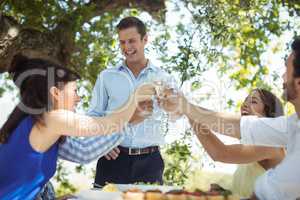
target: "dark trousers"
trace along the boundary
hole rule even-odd
[[[139,155],[129,155],[121,151],[119,155],[116,160],[108,160],[104,157],[99,159],[97,165],[95,181],[96,185],[104,186],[106,183],[127,184],[140,182],[147,183],[154,183],[163,184],[163,180],[162,177],[164,168],[164,164],[163,160],[159,151],[147,154]]]

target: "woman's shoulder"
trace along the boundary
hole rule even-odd
[[[28,136],[30,133],[34,124],[32,116],[28,115],[21,119],[21,120],[12,131],[12,133],[9,140],[10,142],[15,141],[15,142],[20,141],[20,138],[28,137]]]
[[[32,127],[34,123],[33,117],[30,115],[26,115],[28,116],[25,116],[17,126],[16,129],[19,129],[24,130],[24,128],[29,127],[27,128],[32,128]]]

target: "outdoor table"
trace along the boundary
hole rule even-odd
[[[122,192],[134,188],[139,189],[143,191],[152,190],[159,190],[165,193],[166,192],[173,190],[177,190],[182,189],[182,187],[174,186],[166,186],[156,185],[158,186],[152,185],[143,185],[125,184],[116,184],[116,187],[120,190],[117,192],[105,192],[101,190],[103,189],[91,189],[79,192],[76,196],[75,194],[76,198],[68,199],[69,200],[123,200],[122,196]],[[242,198],[240,199],[242,200],[246,200],[248,199]]]

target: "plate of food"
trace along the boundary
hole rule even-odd
[[[174,186],[156,185],[152,185],[134,184],[116,184],[115,186],[118,190],[119,191],[125,192],[129,190],[134,190],[136,189],[141,191],[144,192],[151,190],[158,190],[164,193],[173,190],[179,190],[184,188],[179,186]],[[107,187],[106,185],[103,189],[105,190],[105,187]]]
[[[183,189],[167,190],[169,191],[163,192],[164,191],[158,189],[152,190],[147,190],[143,191],[138,189],[130,189],[124,192],[123,192],[122,196],[124,200],[239,200],[241,199],[237,196],[232,194],[231,191],[225,189],[216,184],[212,184],[210,190],[208,191],[203,191],[198,189],[193,191],[190,191]]]
[[[76,195],[76,200],[124,200],[122,194],[123,196],[123,193],[119,191],[120,192],[107,192],[99,190],[94,190],[88,190],[82,191]]]

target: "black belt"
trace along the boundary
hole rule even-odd
[[[160,150],[160,147],[158,146],[152,146],[144,148],[130,148],[119,146],[117,147],[119,148],[121,152],[123,152],[129,155],[137,155],[148,154],[156,152]]]

